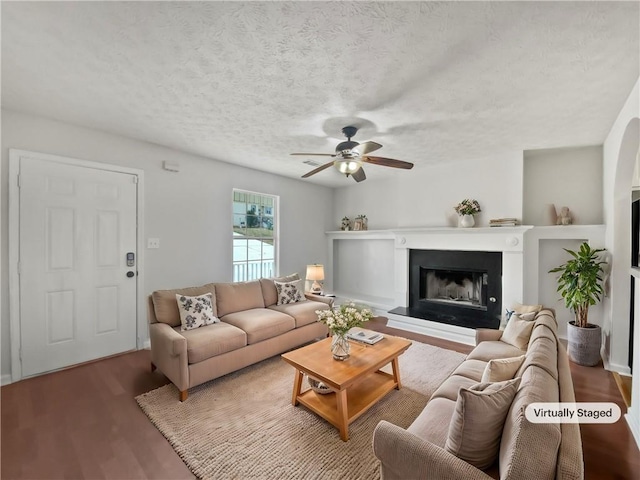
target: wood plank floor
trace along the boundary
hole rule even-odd
[[[159,372],[149,373],[149,351],[138,351],[8,385],[1,388],[1,479],[8,479],[184,479],[193,477],[174,450],[137,406],[133,397],[168,383],[167,379]],[[624,420],[612,425],[582,425],[586,479],[636,479],[640,470],[640,455]],[[612,401],[618,403],[624,411],[622,399],[612,375],[601,367],[571,366],[578,401]],[[385,320],[377,318],[368,323],[370,328],[465,353],[471,350],[469,346],[389,328]]]

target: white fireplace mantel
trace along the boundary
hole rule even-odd
[[[391,308],[408,306],[409,253],[410,249],[485,251],[503,252],[502,291],[502,306],[523,301],[524,257],[524,233],[533,226],[505,227],[455,228],[447,227],[408,228],[385,230],[353,231],[337,231],[327,232],[329,244],[329,265],[327,283],[339,298],[347,298],[368,303],[389,318],[389,326],[470,344],[474,342],[475,330],[387,313]],[[372,252],[367,258],[360,258],[347,268],[343,265],[350,257],[338,255],[339,245],[345,241],[362,241],[362,250]],[[357,285],[361,282],[375,282],[376,280],[388,286],[394,291],[370,295],[366,292],[358,291]],[[341,278],[333,278],[338,271]]]

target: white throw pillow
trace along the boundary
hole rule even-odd
[[[289,304],[304,301],[305,299],[302,286],[303,280],[296,280],[298,281],[286,282],[281,282],[275,281],[275,283],[278,295],[277,301],[277,305]]]
[[[505,382],[489,383],[480,383],[467,388],[460,388],[450,425],[445,447],[447,451],[480,469],[488,468],[494,463],[498,455],[504,425],[507,415],[517,391],[521,379],[517,378]]]
[[[538,314],[542,309],[542,304],[534,305],[526,305],[518,303],[514,303],[512,306],[512,310],[517,314],[524,314],[531,313]]]
[[[528,345],[529,339],[535,323],[533,319],[535,315],[534,313],[520,315],[516,314],[512,315],[504,331],[500,340],[516,347],[522,350],[526,350]],[[528,321],[527,318],[531,318]]]
[[[481,381],[482,383],[491,382],[500,382],[513,379],[516,373],[524,361],[525,359],[525,355],[516,357],[497,359],[493,359],[488,362],[483,373]]]
[[[211,292],[200,296],[187,296],[176,293],[176,298],[178,305],[181,321],[181,330],[184,331],[219,322],[219,319],[213,315],[212,300]]]

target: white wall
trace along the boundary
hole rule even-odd
[[[557,211],[564,206],[569,207],[575,224],[590,225],[603,224],[602,167],[602,146],[589,146],[585,147],[563,148],[524,151],[523,222],[529,225],[550,225],[548,204],[554,204]]]
[[[522,216],[522,152],[506,152],[492,157],[399,171],[391,181],[369,181],[335,190],[333,218],[334,230],[338,230],[341,218],[346,215],[352,219],[359,213],[367,214],[369,230],[405,227],[436,227],[457,225],[457,216],[453,208],[464,198],[474,198],[481,204],[482,212],[476,216],[476,226],[487,226],[490,218]]]
[[[308,263],[326,263],[327,247],[324,232],[333,228],[332,213],[333,198],[331,189],[298,180],[265,173],[173,150],[160,146],[2,109],[1,258],[0,286],[2,314],[0,323],[2,376],[10,374],[10,341],[8,303],[8,183],[8,149],[15,148],[142,169],[145,173],[145,236],[160,238],[161,249],[145,251],[145,289],[147,293],[157,289],[196,285],[214,281],[232,281],[232,253],[231,234],[232,212],[232,189],[237,188],[280,196],[280,273],[299,272],[303,277]],[[181,172],[172,173],[162,169],[163,161],[180,164]],[[141,336],[146,339],[148,334],[145,330]]]
[[[603,145],[603,176],[604,218],[606,226],[605,246],[612,255],[612,267],[609,288],[610,292],[604,303],[605,311],[605,319],[603,330],[606,351],[612,369],[624,371],[628,361],[630,282],[631,249],[630,245],[631,231],[630,226],[632,178],[639,145],[640,111],[640,79],[635,85],[613,125]],[[636,355],[640,355],[640,345],[635,345],[634,350]]]

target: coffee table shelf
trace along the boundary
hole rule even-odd
[[[372,406],[389,392],[395,389],[397,385],[392,375],[379,371],[372,374],[348,390],[347,401],[347,423],[351,423],[363,414]],[[334,392],[327,394],[319,394],[310,389],[297,396],[297,400],[302,404],[335,426],[339,429],[341,426],[341,419],[338,413],[338,395]]]
[[[383,340],[371,346],[359,344],[352,345],[351,356],[344,362],[332,360],[330,349],[331,339],[329,338],[284,354],[282,358],[296,369],[294,379],[292,398],[293,406],[301,404],[317,414],[339,429],[341,439],[347,442],[349,424],[359,417],[378,401],[393,389],[400,389],[401,385],[398,358],[411,344],[410,340],[386,335]],[[327,385],[334,393],[319,394],[312,390],[302,391],[302,382],[305,374]],[[388,364],[392,365],[392,374],[381,371],[381,368]]]

